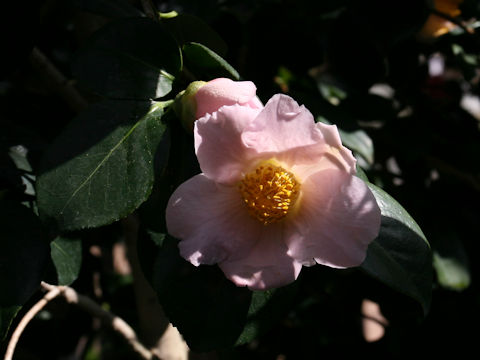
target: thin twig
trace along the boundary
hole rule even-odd
[[[26,326],[47,303],[59,295],[63,297],[69,304],[73,304],[92,315],[102,320],[102,322],[110,326],[116,332],[124,338],[131,347],[142,359],[148,360],[159,359],[153,353],[140,343],[134,330],[121,318],[105,310],[99,305],[89,298],[83,295],[79,294],[73,289],[67,286],[56,286],[42,282],[41,286],[48,293],[30,309],[24,316],[15,330],[8,345],[4,360],[11,360],[17,343]]]
[[[28,323],[41,311],[50,301],[56,297],[61,294],[61,289],[57,287],[52,287],[43,297],[43,298],[36,303],[24,316],[19,323],[12,335],[9,342],[5,355],[4,360],[11,360],[13,356],[15,349],[20,337]]]
[[[55,288],[60,288],[61,294],[68,303],[75,305],[94,316],[100,318],[103,323],[107,324],[115,331],[122,336],[137,354],[141,356],[142,359],[154,359],[153,353],[142,345],[139,341],[134,330],[121,318],[105,310],[91,299],[83,295],[77,293],[73,288],[66,286],[55,286],[42,282],[42,287],[49,291]]]
[[[139,260],[137,247],[138,237],[139,220],[137,215],[133,213],[120,221],[122,226],[125,238],[125,242],[127,253],[126,253],[131,269],[131,274],[133,277],[133,287],[136,303],[139,322],[139,333],[142,339],[147,346],[153,346],[163,334],[169,323],[160,305],[157,300],[157,296],[155,292],[152,288],[143,274]]]
[[[40,74],[51,89],[54,92],[61,97],[70,107],[74,111],[79,112],[85,109],[88,105],[88,103],[72,84],[72,82],[63,75],[47,57],[47,56],[36,47],[34,47],[30,56],[30,62],[35,70],[40,73]]]
[[[177,329],[172,326],[158,301],[157,295],[143,274],[138,255],[138,247],[139,217],[134,213],[121,220],[127,251],[127,256],[131,267],[133,279],[133,286],[139,322],[139,333],[143,341],[157,357],[180,360],[189,359],[188,346],[179,333]]]

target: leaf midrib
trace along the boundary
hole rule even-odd
[[[145,118],[142,118],[130,128],[124,136],[120,140],[107,154],[100,162],[95,168],[78,187],[72,194],[61,209],[60,214],[63,214],[64,211],[73,199],[78,193],[94,176],[99,170],[110,158],[120,145],[122,145],[135,130]]]

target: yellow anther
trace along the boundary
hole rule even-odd
[[[266,165],[260,165],[254,171],[247,173],[239,183],[238,188],[247,207],[250,214],[265,225],[280,221],[287,216],[294,206],[298,197],[300,189],[300,184],[293,174],[282,167],[271,163],[266,163]]]

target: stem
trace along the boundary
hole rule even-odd
[[[73,289],[67,286],[58,286],[52,285],[42,282],[41,286],[44,290],[48,291],[43,298],[36,303],[24,316],[15,330],[8,345],[4,360],[12,360],[13,354],[17,343],[27,324],[34,318],[37,313],[43,309],[48,302],[60,295],[70,304],[73,304],[92,315],[102,320],[103,323],[107,324],[124,339],[139,356],[141,359],[149,360],[158,359],[151,351],[146,348],[139,342],[135,332],[123,319],[105,310],[91,299],[83,295],[79,294]]]
[[[121,220],[127,251],[127,255],[132,271],[134,292],[139,322],[139,332],[144,343],[150,347],[152,353],[161,358],[182,360],[183,359],[188,359],[188,348],[185,342],[176,329],[170,323],[158,301],[157,295],[145,277],[140,264],[138,256],[138,238],[139,220],[136,214],[132,214]]]
[[[19,323],[17,327],[13,333],[9,342],[5,355],[4,360],[11,360],[17,344],[20,338],[20,337],[28,323],[53,299],[59,295],[60,295],[61,291],[58,287],[53,287],[30,309],[24,316]]]
[[[76,112],[80,112],[88,106],[88,103],[76,89],[72,84],[55,66],[37,47],[34,47],[30,56],[30,61],[34,69],[40,74],[51,89],[54,92],[61,97],[70,107],[70,108]]]

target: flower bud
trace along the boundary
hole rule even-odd
[[[177,95],[175,99],[174,107],[173,108],[176,114],[180,119],[182,126],[189,132],[193,132],[193,124],[196,119],[197,105],[196,101],[195,96],[198,90],[207,83],[203,81],[197,81],[190,83],[188,87]]]
[[[225,78],[218,78],[208,82],[200,81],[193,82],[188,86],[186,90],[178,94],[175,100],[174,110],[181,120],[183,126],[188,132],[193,132],[193,125],[196,120],[208,114],[212,114],[218,110],[223,106],[228,106],[237,104],[243,106],[247,106],[254,109],[262,109],[263,105],[256,95],[256,88],[252,81],[235,81]]]

